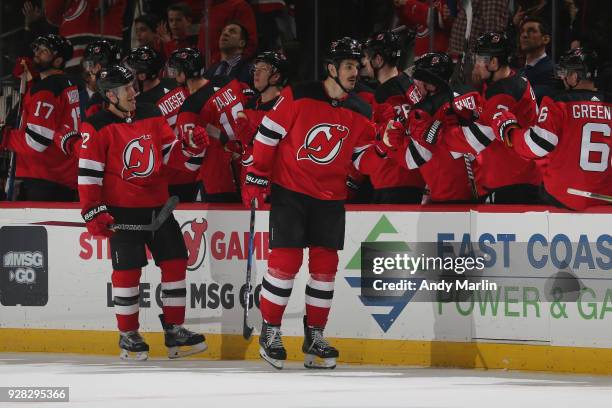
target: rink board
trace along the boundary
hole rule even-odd
[[[340,350],[342,362],[515,369],[612,374],[612,281],[604,274],[610,270],[612,210],[603,208],[580,214],[538,208],[504,207],[433,207],[425,211],[418,207],[349,207],[345,245],[340,257],[333,307],[326,333]],[[111,266],[106,239],[92,238],[84,229],[61,226],[34,226],[28,224],[44,221],[79,221],[79,210],[70,205],[53,208],[0,208],[0,249],[8,247],[12,253],[41,253],[34,260],[23,258],[20,274],[5,275],[16,270],[14,258],[0,258],[5,264],[0,281],[0,351],[33,351],[117,354],[116,323],[111,304],[110,279]],[[450,241],[473,240],[491,237],[519,242],[544,242],[568,250],[572,270],[585,283],[578,301],[556,304],[540,297],[547,276],[524,280],[516,273],[527,258],[523,253],[497,253],[500,271],[512,270],[514,282],[500,289],[508,299],[496,300],[495,293],[476,293],[470,298],[442,303],[400,298],[386,304],[371,304],[360,297],[359,249],[362,241],[436,242],[443,238]],[[232,206],[216,207],[185,205],[175,212],[189,248],[186,324],[192,329],[206,334],[210,348],[202,358],[225,359],[257,358],[256,338],[248,342],[242,339],[242,307],[240,293],[244,286],[248,237],[248,212]],[[152,263],[142,271],[140,326],[155,355],[163,356],[164,348],[158,319],[160,271]],[[304,288],[308,278],[306,261],[297,277],[282,327],[290,359],[301,360],[302,318],[304,311]],[[254,280],[258,285],[266,268],[268,228],[267,212],[260,211],[256,221]],[[257,332],[261,318],[256,304],[250,315]],[[16,248],[30,232],[37,238]],[[592,264],[604,266],[604,270],[590,275]],[[36,293],[18,292],[38,284]],[[589,241],[590,249],[576,243]],[[503,265],[504,256],[511,265]]]

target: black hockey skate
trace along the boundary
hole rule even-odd
[[[305,354],[304,365],[306,368],[325,369],[332,369],[336,367],[336,361],[339,355],[338,350],[331,346],[323,336],[323,328],[312,327],[308,326],[306,316],[304,316],[303,322],[305,335],[302,350]]]
[[[286,351],[282,343],[280,326],[276,326],[270,325],[264,321],[263,323],[259,340],[260,347],[259,351],[261,357],[277,369],[282,369],[287,356]]]
[[[173,359],[184,357],[205,351],[207,348],[204,335],[192,332],[181,325],[171,324],[165,324],[163,314],[158,315],[164,329],[165,345],[168,349],[168,358]]]
[[[120,357],[123,360],[132,360],[143,361],[148,359],[149,346],[137,331],[130,331],[128,332],[120,332],[119,346],[121,350]]]

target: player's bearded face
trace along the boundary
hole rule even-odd
[[[338,74],[338,78],[340,82],[344,88],[350,91],[355,87],[360,66],[360,62],[355,60],[343,60],[339,66]]]
[[[33,57],[34,66],[38,72],[45,71],[51,68],[55,55],[50,49],[43,45],[39,45],[33,48],[34,59]]]

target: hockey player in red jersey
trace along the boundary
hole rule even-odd
[[[278,52],[268,51],[260,54],[254,59],[253,76],[254,89],[259,93],[247,101],[243,112],[237,114],[236,124],[237,128],[236,133],[237,138],[234,143],[228,142],[227,148],[240,154],[242,168],[240,181],[244,182],[248,168],[253,162],[252,154],[254,139],[257,129],[263,118],[275,105],[283,88],[287,84],[288,62],[285,56]]]
[[[375,34],[365,43],[363,63],[370,76],[378,80],[380,84],[377,88],[375,94],[376,105],[373,118],[379,128],[378,134],[382,135],[385,127],[389,121],[394,119],[405,120],[412,106],[422,99],[412,79],[404,72],[400,73],[397,67],[401,51],[401,43],[399,35],[390,31]],[[369,177],[374,188],[373,202],[380,204],[420,204],[423,195],[424,181],[418,169],[410,170],[398,165],[394,160],[386,157],[380,159],[379,165]]]
[[[164,64],[160,56],[151,48],[147,46],[132,49],[125,60],[125,65],[132,70],[137,81],[139,93],[136,98],[137,104],[147,103],[148,104],[153,104],[157,106],[172,129],[175,127],[179,110],[186,98],[187,90],[183,87],[178,85],[174,79],[166,78],[160,78],[160,74]]]
[[[170,126],[174,131],[177,121],[178,113],[188,94],[188,90],[184,87],[178,85],[173,78],[160,78],[160,73],[164,64],[159,55],[151,47],[145,46],[138,48],[132,49],[124,62],[126,66],[132,70],[136,77],[139,93],[136,99],[137,104],[146,103],[157,105]],[[170,168],[166,168],[162,172],[167,176],[169,183],[169,194],[179,197],[180,202],[195,202],[199,188],[199,182],[179,183],[175,176],[187,178],[187,180],[193,180],[197,175],[192,172],[183,171]]]
[[[488,32],[476,39],[474,73],[484,82],[481,94],[483,104],[481,118],[481,123],[490,124],[493,118],[502,111],[509,111],[518,118],[521,126],[526,127],[534,125],[537,117],[537,106],[534,93],[527,79],[510,68],[509,63],[513,48],[508,37],[502,32]],[[468,143],[467,152],[477,156],[474,168],[476,183],[484,194],[489,195],[493,204],[533,204],[539,202],[539,186],[541,182],[541,173],[536,163],[522,158],[510,149],[506,149],[500,141],[496,140],[487,145],[480,143],[476,138],[466,137],[467,132],[463,132],[456,126],[453,130]]]
[[[474,200],[477,193],[470,177],[471,161],[460,151],[453,150],[444,143],[446,138],[441,137],[446,121],[453,121],[447,117],[453,115],[461,115],[463,120],[471,118],[474,112],[480,110],[479,94],[464,87],[450,88],[449,83],[454,64],[447,54],[434,52],[424,55],[415,62],[413,77],[418,88],[424,98],[413,107],[407,120],[403,123],[395,121],[393,129],[387,130],[384,142],[392,148],[390,156],[406,169],[419,169],[428,186],[431,202],[454,202],[466,203]],[[487,143],[494,139],[493,131],[488,127],[489,135],[484,133],[480,124],[472,123],[464,129],[471,137]],[[454,105],[451,112],[451,101]]]
[[[176,78],[177,82],[186,86],[190,94],[180,108],[176,126],[179,136],[183,135],[196,125],[204,127],[211,136],[210,144],[207,148],[199,175],[204,187],[203,202],[239,202],[240,200],[232,167],[232,153],[225,150],[223,145],[229,140],[235,139],[236,119],[238,112],[243,111],[246,100],[243,91],[243,86],[236,80],[220,76],[209,80],[203,77],[203,65],[199,50],[188,48],[184,48],[174,51],[169,59],[168,64],[169,69]],[[188,183],[196,180],[185,177],[188,175],[175,174],[172,179]]]
[[[317,357],[322,359],[321,368],[334,368],[339,354],[322,336],[331,306],[338,263],[338,250],[343,249],[344,237],[347,164],[353,161],[358,168],[372,167],[374,151],[371,145],[375,140],[375,128],[371,121],[370,106],[351,92],[356,83],[361,57],[360,44],[355,40],[346,37],[332,43],[326,65],[328,76],[326,80],[285,87],[276,104],[263,119],[255,137],[253,163],[248,172],[243,190],[243,203],[260,207],[264,200],[266,186],[271,185],[270,237],[268,269],[263,279],[260,302],[263,321],[260,339],[260,356],[277,368],[282,368],[287,355],[282,343],[280,328],[284,311],[290,297],[295,277],[302,263],[304,248],[308,248],[310,277],[306,289],[306,315],[304,319],[305,336],[302,350],[305,354],[305,367],[317,367]]]
[[[80,143],[77,131],[80,121],[78,89],[63,71],[64,63],[72,57],[72,45],[63,37],[51,34],[37,38],[32,44],[34,52],[34,62],[36,70],[40,73],[40,80],[32,85],[26,94],[22,103],[21,124],[17,130],[6,126],[3,131],[4,138],[0,137],[0,147],[13,151],[17,154],[16,178],[22,180],[17,200],[28,201],[75,201],[77,181],[77,160],[74,147]]]
[[[566,189],[570,188],[612,196],[612,165],[610,152],[612,145],[612,104],[603,93],[597,90],[594,83],[598,66],[597,55],[592,51],[578,48],[567,51],[560,59],[557,75],[563,80],[567,91],[553,97],[543,98],[537,123],[529,127],[521,125],[520,120],[511,112],[503,112],[494,119],[493,128],[506,145],[512,148],[523,157],[539,160],[547,159],[546,170],[543,175],[543,198],[550,204],[575,210],[581,210],[591,206],[602,205],[602,201],[569,194]]]
[[[154,233],[139,231],[112,231],[111,223],[146,224],[151,223],[151,214],[157,214],[168,198],[167,181],[160,171],[165,165],[196,172],[199,168],[208,137],[204,129],[196,126],[189,134],[189,138],[179,142],[156,105],[136,105],[136,92],[133,85],[134,77],[129,69],[118,65],[111,65],[98,73],[97,85],[106,102],[105,108],[81,124],[82,146],[80,151],[78,184],[83,216],[90,234],[110,237],[110,246],[113,270],[112,277],[114,307],[120,333],[119,345],[122,358],[131,358],[134,352],[136,359],[146,359],[149,348],[139,333],[139,284],[142,267],[148,264],[145,246],[149,249],[161,271],[162,324],[169,358],[176,358],[203,351],[206,347],[204,336],[192,332],[183,327],[185,315],[187,251],[179,225],[171,214]]]
[[[96,90],[96,74],[104,67],[114,64],[118,64],[121,59],[121,53],[119,48],[114,44],[106,40],[96,40],[87,45],[83,54],[82,64],[83,72],[87,86],[87,91],[89,98],[87,102],[85,114],[87,118],[102,109],[104,101],[102,97]]]

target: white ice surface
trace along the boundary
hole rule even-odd
[[[256,361],[152,360],[144,362],[124,362],[112,357],[59,354],[24,354],[0,353],[0,386],[70,386],[70,403],[0,403],[0,407],[14,407],[41,406],[45,408],[59,407],[150,408],[247,408],[302,407],[306,408],[351,407],[384,408],[388,407],[435,408],[467,407],[472,408],[527,408],[612,407],[612,377],[597,377],[516,372],[342,365],[332,371],[318,371],[306,370],[298,363],[289,363],[283,371],[276,371],[263,362]]]

